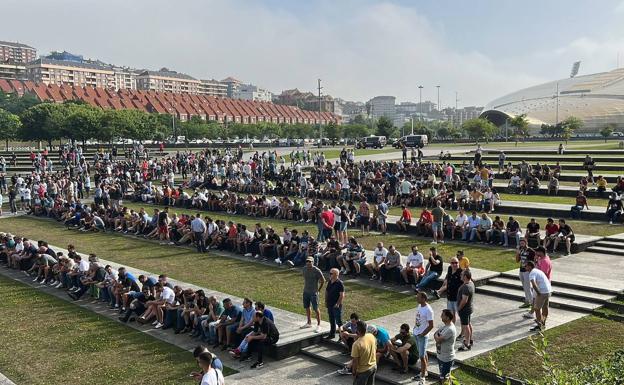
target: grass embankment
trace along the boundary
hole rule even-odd
[[[551,329],[547,329],[544,334],[548,342],[546,350],[550,355],[552,363],[563,369],[572,371],[603,358],[622,348],[622,342],[624,338],[624,323],[617,322],[594,316],[588,316]],[[539,381],[545,374],[544,369],[541,365],[541,358],[537,356],[528,338],[526,338],[467,361],[468,364],[485,369],[491,370],[490,359],[490,353],[497,366],[505,375],[521,379]]]
[[[129,384],[195,384],[187,375],[197,367],[191,353],[178,347],[156,339],[146,334],[8,278],[0,275],[0,290],[3,299],[0,303],[0,329],[2,333],[0,340],[0,371],[17,384],[78,385],[115,385],[121,382]]]
[[[238,259],[219,256],[213,253],[201,254],[187,248],[171,246],[161,246],[152,241],[131,237],[99,233],[82,233],[72,230],[68,231],[61,225],[49,220],[30,217],[3,218],[0,222],[0,231],[7,231],[34,239],[43,239],[54,245],[63,246],[72,242],[80,252],[96,254],[102,258],[158,274],[166,273],[173,278],[229,294],[263,301],[269,306],[304,314],[301,302],[303,282],[300,269],[285,269]],[[356,311],[366,320],[414,308],[415,304],[413,296],[351,282],[346,282],[347,296],[345,303],[345,314]]]

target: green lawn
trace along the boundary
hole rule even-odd
[[[538,195],[528,195],[512,194],[502,193],[504,194],[499,194],[502,200],[507,201],[532,202],[554,204],[569,204],[571,207],[575,202],[575,197],[569,196],[560,196]],[[609,199],[598,198],[594,198],[592,197],[587,199],[589,207],[606,207]]]
[[[400,150],[394,148],[389,145],[382,149],[355,149],[355,155],[358,156],[369,155],[389,153],[395,152],[400,154]],[[320,149],[324,153],[326,159],[334,159],[339,158],[342,148],[338,149]],[[290,152],[284,155],[285,160],[289,162],[290,160]],[[310,148],[312,155],[320,150],[317,148]],[[345,146],[346,149],[352,149],[354,146]]]
[[[44,239],[53,245],[64,246],[71,241],[80,251],[86,253],[95,253],[102,258],[149,271],[155,274],[165,272],[173,278],[233,295],[261,300],[271,306],[298,313],[304,313],[301,303],[302,277],[299,269],[285,269],[238,259],[218,256],[213,253],[199,254],[189,248],[169,246],[161,246],[154,242],[132,237],[108,234],[82,233],[72,230],[66,230],[62,225],[49,220],[23,216],[14,218],[5,218],[0,221],[0,231],[7,231],[34,239]],[[371,319],[413,308],[415,304],[413,296],[367,286],[350,281],[346,282],[347,298],[345,305],[345,314],[356,311],[365,319]]]
[[[146,334],[8,278],[0,275],[0,290],[3,299],[0,303],[0,329],[2,333],[0,340],[0,371],[17,384],[76,385],[115,385],[121,382],[128,384],[194,384],[187,375],[197,367],[191,353],[178,347],[156,339]]]
[[[544,334],[548,342],[547,350],[553,363],[566,370],[575,370],[581,368],[602,358],[606,358],[615,351],[622,348],[622,341],[624,341],[624,323],[617,322],[594,316],[588,316],[551,329],[547,329]],[[498,369],[502,370],[503,374],[517,378],[539,381],[544,374],[544,370],[541,366],[541,360],[536,355],[527,338],[494,350],[490,353],[495,362]],[[489,353],[467,360],[467,363],[480,368],[491,370]]]

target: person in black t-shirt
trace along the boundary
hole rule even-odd
[[[457,310],[458,290],[463,283],[461,276],[462,270],[459,266],[459,258],[453,257],[450,262],[444,282],[442,286],[438,291],[434,291],[434,294],[438,299],[442,293],[446,291],[447,297],[447,309],[451,311],[453,314],[452,322],[455,322]]]
[[[437,252],[437,247],[430,247],[430,253],[429,260],[427,265],[425,274],[421,280],[416,286],[416,290],[421,291],[427,287],[431,282],[437,280],[441,275],[443,271],[443,260],[441,256]]]
[[[264,365],[263,358],[264,349],[269,346],[276,344],[279,339],[279,332],[274,324],[270,319],[266,318],[262,312],[259,311],[255,313],[253,331],[245,337],[248,343],[248,350],[245,358],[250,357],[256,351],[258,355],[257,360],[251,367],[253,369],[262,367]]]
[[[565,242],[566,246],[566,254],[564,255],[569,255],[571,252],[571,245],[575,240],[575,236],[573,231],[571,227],[566,223],[564,219],[559,219],[559,232],[554,242],[554,249],[556,252],[559,242]]]
[[[531,218],[530,222],[527,224],[526,229],[525,235],[524,237],[529,245],[533,244],[532,243],[532,240],[537,240],[534,247],[535,247],[540,244],[541,239],[540,236],[540,227],[539,223],[536,222],[535,218]]]
[[[613,222],[619,222],[621,219],[623,208],[622,200],[618,198],[616,193],[612,193],[609,200],[607,204],[607,208],[606,213],[609,219],[609,224],[613,224]]]

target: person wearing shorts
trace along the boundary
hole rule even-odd
[[[545,326],[549,311],[549,300],[552,293],[552,287],[550,281],[545,273],[539,269],[535,268],[535,262],[531,261],[527,261],[526,268],[529,273],[529,280],[533,294],[533,309],[535,312],[535,323],[538,324],[529,330],[532,331],[541,331]]]
[[[454,363],[455,355],[455,351],[454,346],[457,335],[457,332],[455,326],[452,321],[454,317],[452,313],[449,309],[445,309],[442,311],[441,318],[443,325],[434,333],[434,337],[436,344],[436,348],[440,381],[446,383],[450,376],[451,369]]]
[[[457,308],[457,312],[459,316],[461,324],[462,334],[464,337],[463,345],[457,350],[462,351],[466,351],[471,350],[473,343],[472,337],[473,335],[473,329],[471,323],[471,316],[473,312],[473,301],[475,290],[475,286],[471,278],[471,271],[468,269],[462,271],[462,275],[461,275],[463,283],[458,291],[457,298],[458,303]]]
[[[427,348],[429,332],[433,329],[433,311],[431,307],[427,302],[427,295],[423,292],[419,292],[417,295],[417,301],[419,305],[416,311],[415,326],[414,324],[413,334],[416,339],[416,343],[418,351],[418,355],[421,362],[421,373],[413,378],[414,381],[419,381],[419,384],[424,384],[424,381],[427,374],[428,358],[426,348]]]
[[[303,269],[304,285],[303,293],[302,297],[303,301],[303,306],[306,311],[307,323],[301,326],[301,329],[310,328],[312,327],[311,322],[311,312],[310,308],[314,309],[317,321],[317,326],[315,330],[316,333],[320,333],[321,329],[321,316],[318,307],[318,294],[324,285],[326,281],[320,269],[314,265],[314,257],[308,256],[306,259],[306,265]]]

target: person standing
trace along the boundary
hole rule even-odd
[[[311,312],[310,307],[312,307],[315,312],[317,321],[317,325],[315,329],[316,334],[321,332],[321,315],[318,306],[319,293],[326,281],[320,269],[314,265],[314,259],[311,255],[306,258],[306,265],[303,269],[304,284],[303,295],[303,305],[306,311],[307,323],[300,327],[301,329],[310,328],[312,327],[311,322]]]
[[[424,385],[427,373],[428,361],[427,351],[426,350],[428,342],[428,334],[433,328],[433,311],[431,307],[427,302],[427,295],[423,292],[419,292],[416,297],[419,305],[416,311],[415,325],[414,326],[413,333],[416,339],[419,358],[421,362],[421,369],[420,373],[412,379],[418,382],[419,385]]]
[[[436,343],[436,349],[439,368],[439,375],[441,383],[446,383],[450,376],[451,369],[454,363],[455,355],[455,348],[454,344],[457,336],[457,332],[452,320],[455,317],[449,309],[443,309],[441,315],[441,319],[443,324],[434,334],[434,339]]]
[[[441,201],[437,199],[436,203],[436,207],[432,209],[432,218],[433,216],[432,227],[433,239],[432,244],[437,244],[438,242],[443,243],[444,234],[443,227],[443,218],[446,214],[445,210],[441,206]]]
[[[529,273],[529,280],[534,293],[533,308],[535,312],[535,320],[536,326],[530,329],[530,331],[540,331],[544,329],[549,312],[549,300],[552,293],[552,286],[545,273],[539,269],[535,268],[535,264],[533,261],[529,261],[526,266]]]
[[[343,324],[342,319],[342,305],[344,300],[345,292],[344,284],[339,278],[339,270],[333,267],[330,271],[330,278],[326,287],[325,300],[328,313],[328,320],[330,324],[330,330],[328,334],[325,338],[334,340],[336,332],[336,325],[340,328]]]
[[[471,271],[468,269],[462,272],[462,278],[463,284],[458,291],[458,303],[457,312],[459,316],[462,330],[461,332],[464,337],[462,346],[457,350],[462,351],[466,351],[471,350],[473,343],[473,328],[471,322],[471,316],[473,312],[473,301],[475,290],[475,286],[472,280]]]
[[[366,333],[366,324],[361,320],[357,321],[356,328],[357,338],[353,344],[351,352],[352,362],[353,385],[374,385],[377,368],[376,361],[376,354],[377,342],[375,337],[370,333]]]
[[[191,221],[191,230],[193,231],[193,235],[196,246],[198,252],[206,252],[205,239],[205,234],[207,230],[206,224],[202,218],[199,212],[196,217]]]
[[[455,257],[451,259],[442,287],[438,290],[434,292],[434,296],[439,299],[442,293],[446,292],[447,298],[447,308],[452,314],[452,322],[454,323],[456,319],[458,303],[458,292],[463,283],[462,280],[462,272],[463,270],[460,266],[459,259]]]
[[[520,239],[520,245],[516,252],[516,262],[519,263],[519,278],[522,283],[523,288],[525,296],[524,304],[521,305],[520,308],[530,308],[532,301],[532,296],[529,282],[528,277],[528,273],[526,269],[526,263],[529,261],[534,261],[535,257],[535,253],[534,250],[528,247],[526,239]]]
[[[203,375],[201,381],[201,385],[225,385],[224,377],[221,370],[217,369],[212,366],[213,362],[213,356],[209,351],[204,351],[197,356],[197,360],[198,364],[202,370]]]

